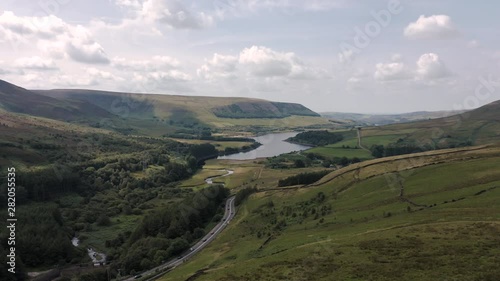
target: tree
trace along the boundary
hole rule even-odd
[[[167,250],[168,254],[171,256],[177,255],[181,253],[189,247],[189,243],[184,239],[180,238],[176,238],[178,239],[175,239]]]
[[[384,157],[385,153],[385,149],[383,145],[373,145],[370,150],[371,150],[372,154],[373,157],[379,158]]]
[[[344,158],[343,156],[340,160],[340,165],[345,166],[349,165],[349,160],[348,158],[344,156]]]
[[[109,217],[103,214],[99,216],[96,222],[98,226],[107,226],[111,225],[111,221]]]
[[[306,166],[303,160],[299,159],[298,159],[294,161],[294,166],[297,168],[304,168]]]

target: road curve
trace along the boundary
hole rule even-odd
[[[161,265],[137,275],[135,276],[141,276],[140,279],[143,280],[154,280],[160,276],[166,273],[167,269],[172,269],[182,264],[199,252],[218,236],[231,220],[234,218],[236,211],[234,203],[235,197],[233,196],[228,198],[225,205],[225,212],[222,220],[208,233],[189,250],[183,253],[179,256]],[[133,276],[122,280],[130,281],[137,279]]]

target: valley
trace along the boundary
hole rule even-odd
[[[21,272],[43,272],[40,276],[58,275],[78,278],[126,280],[136,277],[141,280],[310,280],[388,280],[396,276],[403,280],[426,280],[438,278],[442,274],[466,280],[493,280],[498,276],[499,220],[500,150],[499,103],[495,102],[465,113],[436,119],[369,127],[328,121],[302,106],[252,100],[150,95],[74,90],[29,91],[2,81],[0,107],[0,166],[2,173],[12,166],[18,171],[17,191],[19,212],[26,222],[19,230]],[[28,95],[47,104],[47,111],[35,107],[26,112],[16,105],[16,95]],[[106,265],[94,267],[88,249],[106,256]],[[227,213],[227,204],[234,204],[234,212]],[[469,264],[468,260],[480,260],[480,266]],[[74,266],[81,268],[75,276]],[[264,111],[264,118],[256,118]]]

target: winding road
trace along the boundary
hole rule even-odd
[[[208,233],[201,240],[191,247],[191,249],[181,254],[180,256],[152,269],[131,277],[124,279],[128,281],[137,279],[146,280],[154,280],[164,274],[170,269],[172,269],[184,263],[188,259],[192,257],[199,252],[218,236],[234,217],[236,211],[234,203],[235,197],[233,196],[228,198],[225,205],[225,213],[222,220]]]

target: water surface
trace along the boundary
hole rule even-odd
[[[309,146],[300,145],[287,142],[283,141],[298,134],[298,132],[290,132],[286,133],[277,133],[269,134],[253,138],[262,145],[256,149],[246,152],[239,153],[225,156],[218,157],[218,159],[243,160],[249,160],[264,157],[271,157],[279,155],[284,153],[288,153],[294,151],[299,151],[304,150],[310,148]]]

